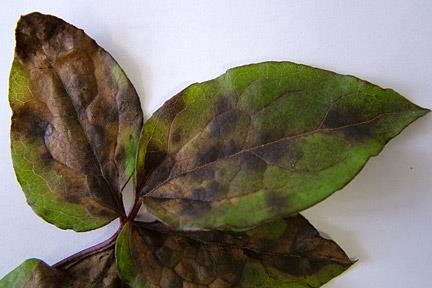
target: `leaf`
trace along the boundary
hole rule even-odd
[[[61,228],[82,231],[90,230],[104,225],[119,215],[123,208],[119,200],[122,188],[134,172],[137,140],[142,126],[142,113],[138,96],[133,86],[115,60],[81,30],[56,17],[37,13],[32,13],[21,18],[16,29],[16,50],[10,76],[9,101],[13,111],[11,131],[11,145],[13,161],[17,177],[25,193],[28,202],[39,216]]]
[[[285,215],[292,215],[322,200],[343,187],[360,171],[370,157],[378,154],[386,143],[409,124],[429,111],[412,103],[391,89],[383,89],[360,79],[290,62],[268,62],[233,68],[214,80],[193,84],[165,103],[145,124],[140,142],[137,171],[142,200],[150,212],[179,230],[215,229],[240,230]]]
[[[0,288],[22,288],[26,287],[53,288],[61,287],[78,288],[86,288],[107,287],[112,288],[121,287],[125,287],[118,277],[118,273],[113,248],[105,251],[95,254],[67,268],[65,271],[51,267],[42,261],[37,259],[31,259],[27,260],[14,270],[0,280]]]
[[[116,246],[116,255],[120,276],[131,287],[162,288],[201,287],[217,288],[226,287],[259,287],[266,288],[281,287],[294,288],[319,287],[347,269],[352,263],[343,251],[333,241],[322,238],[309,222],[300,215],[294,217],[278,220],[246,232],[172,232],[155,227],[151,230],[134,224],[127,224],[119,236]]]

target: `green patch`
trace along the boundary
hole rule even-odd
[[[14,109],[20,108],[19,107],[32,99],[32,96],[30,88],[28,72],[25,69],[16,59],[14,59],[11,70],[10,74],[9,83],[9,101]]]
[[[124,169],[126,178],[129,178],[133,173],[135,171],[137,155],[137,151],[138,139],[134,137],[133,133],[129,133],[128,131],[124,131],[123,134],[124,135],[122,138],[121,143],[123,143],[125,149],[124,154],[125,159],[124,164],[125,165]]]
[[[12,156],[17,178],[25,194],[29,204],[36,213],[50,223],[52,223],[62,229],[72,229],[76,231],[86,231],[98,228],[104,226],[116,217],[112,215],[107,217],[98,217],[90,213],[87,209],[85,205],[70,203],[60,196],[68,189],[67,184],[62,177],[53,170],[43,165],[37,157],[38,144],[34,143],[26,143],[13,137],[11,138]]]
[[[340,265],[334,264],[329,264],[320,269],[316,274],[296,277],[282,272],[276,269],[269,267],[265,267],[261,264],[253,261],[249,261],[244,268],[241,281],[238,287],[251,288],[272,288],[276,287],[285,288],[318,288],[346,270],[346,268]]]

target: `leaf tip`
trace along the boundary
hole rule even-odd
[[[424,116],[432,111],[431,109],[422,107],[421,106],[417,106],[418,108],[417,113],[418,117],[416,118],[419,118],[423,116]]]
[[[422,111],[424,111],[424,114],[426,114],[432,111],[431,109],[427,108],[425,108],[421,107]]]
[[[39,12],[33,12],[22,16],[18,20],[15,32],[15,36],[16,46],[15,50],[16,56],[22,60],[25,60],[33,55],[37,49],[39,49],[42,45],[45,42],[58,32],[65,23],[64,21],[57,17],[50,15],[43,14]]]

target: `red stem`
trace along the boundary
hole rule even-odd
[[[117,238],[121,230],[125,223],[129,221],[133,221],[137,215],[142,204],[142,201],[138,194],[138,190],[135,193],[134,205],[129,215],[127,217],[124,207],[122,199],[116,197],[117,203],[121,204],[122,209],[120,209],[120,226],[116,233],[106,240],[97,244],[93,246],[78,252],[58,262],[52,266],[59,269],[66,269],[71,266],[87,257],[106,250],[114,246]]]
[[[133,221],[136,217],[142,204],[142,200],[139,197],[135,196],[134,206],[133,207],[127,219],[129,221]]]
[[[74,264],[89,256],[93,255],[99,252],[102,252],[112,247],[115,243],[120,230],[113,235],[108,239],[104,241],[93,246],[76,253],[64,259],[53,265],[53,267],[60,269],[65,268]]]

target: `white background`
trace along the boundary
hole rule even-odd
[[[268,60],[289,60],[358,76],[385,87],[392,87],[423,107],[432,108],[432,1],[227,1],[88,1],[2,1],[0,12],[0,158],[0,195],[0,277],[27,258],[36,257],[52,264],[64,257],[105,239],[110,235],[117,224],[91,232],[81,234],[60,230],[38,218],[26,204],[24,196],[15,178],[10,157],[9,141],[10,111],[7,100],[8,75],[13,54],[15,24],[19,16],[35,10],[56,15],[83,29],[118,60],[138,90],[146,116],[188,84],[213,78],[232,66]],[[401,287],[431,287],[430,276],[432,269],[432,196],[431,192],[432,174],[432,116],[428,115],[411,126],[385,148],[380,156],[370,160],[365,169],[344,189],[304,213],[318,229],[329,235],[341,245],[351,257],[360,259],[350,270],[328,284],[328,288]]]

